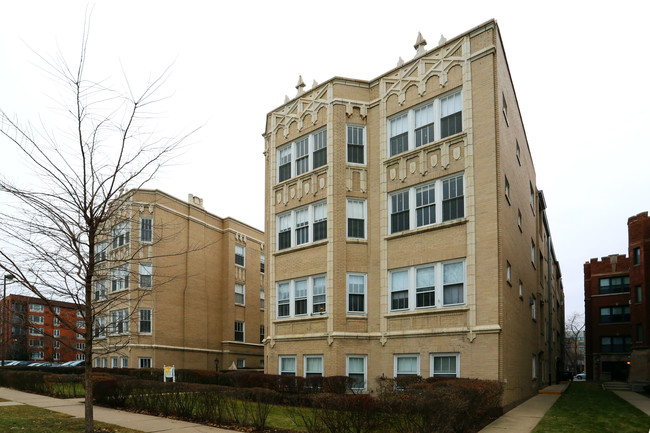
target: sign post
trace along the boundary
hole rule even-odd
[[[164,371],[163,380],[165,383],[168,379],[172,379],[172,383],[176,381],[175,370],[175,366],[168,366],[164,365]]]

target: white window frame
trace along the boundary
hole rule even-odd
[[[34,304],[30,303],[29,306],[29,311],[31,312],[44,313],[44,305],[40,304]]]
[[[139,272],[139,276],[138,280],[139,288],[144,289],[151,289],[153,285],[153,278],[152,263],[144,263],[142,262],[138,264]],[[147,280],[147,276],[148,278],[148,283]]]
[[[532,355],[532,378],[533,380],[537,379],[536,369],[536,365],[537,359],[536,355]]]
[[[85,349],[85,343],[76,343],[76,350],[79,351],[84,351]]]
[[[402,377],[407,376],[420,376],[420,355],[416,353],[411,353],[407,354],[394,354],[394,372],[393,377],[395,378],[399,377],[398,374],[400,374],[398,371],[398,359],[412,358],[415,357],[416,359],[417,371],[413,374],[408,374],[402,373]]]
[[[351,272],[346,274],[346,313],[350,315],[367,315],[367,273],[357,273]],[[350,311],[350,295],[363,295],[363,311]],[[363,277],[363,293],[351,293],[351,277]]]
[[[77,321],[76,324],[77,329],[85,329],[85,322],[83,321]]]
[[[126,357],[122,356],[121,358],[120,356],[120,368],[128,368],[128,357]]]
[[[246,291],[245,289],[245,285],[240,283],[235,283],[235,305],[245,305],[245,295]]]
[[[260,289],[260,310],[264,310],[265,308],[265,291],[264,289]]]
[[[111,233],[112,242],[111,243],[112,248],[115,249],[123,246],[128,244],[130,240],[130,220],[124,220],[119,223],[115,224],[112,228]]]
[[[246,259],[246,250],[245,246],[239,244],[235,244],[235,264],[236,266],[245,267]],[[238,258],[241,258],[242,263],[237,263]]]
[[[107,329],[107,318],[106,316],[102,316],[100,317],[96,317],[94,325],[94,335],[93,337],[97,339],[105,338],[106,337]]]
[[[396,114],[387,119],[387,154],[389,158],[407,152],[416,148],[416,128],[416,116],[416,112],[432,104],[432,118],[434,126],[433,138],[427,143],[421,144],[424,145],[449,137],[441,137],[441,119],[446,116],[442,116],[442,102],[450,97],[454,97],[458,94],[460,95],[461,113],[463,128],[465,127],[462,91],[462,88],[457,88],[445,94],[435,98],[430,99],[414,107]],[[390,140],[393,136],[392,122],[401,118],[406,115],[406,127],[408,135],[407,139],[408,143],[407,150],[392,154],[390,147]],[[400,132],[394,136],[404,133]],[[428,123],[422,126],[430,124]]]
[[[303,370],[303,377],[313,377],[317,376],[324,377],[324,359],[323,355],[304,355],[303,358],[304,367]],[[308,371],[308,359],[320,359],[320,371]]]
[[[153,328],[153,323],[152,308],[140,308],[138,312],[138,334],[152,334]],[[149,331],[142,331],[142,325],[148,322],[149,326]],[[145,316],[148,312],[148,318]]]
[[[60,359],[60,353],[58,352],[54,352],[53,355],[53,360],[55,361],[59,361]]]
[[[110,325],[109,323],[110,334],[117,335],[128,334],[129,330],[129,313],[127,308],[110,311]],[[120,333],[119,329],[120,324],[122,324],[122,329]]]
[[[260,255],[260,273],[263,274],[265,273],[265,256],[262,252]]]
[[[246,359],[244,358],[238,358],[236,361],[236,366],[238,369],[242,369],[246,367]]]
[[[153,243],[153,217],[140,217],[139,226],[140,233],[139,239],[140,243]],[[149,227],[145,227],[145,222],[149,222]]]
[[[152,358],[150,357],[138,357],[138,368],[152,368]]]
[[[59,313],[60,315],[60,307],[56,306],[53,307],[53,312],[58,315]]]
[[[327,128],[323,127],[311,133],[299,137],[290,143],[280,146],[276,150],[276,183],[279,183],[287,181],[298,176],[302,176],[314,170],[313,166],[314,158],[314,152],[324,148],[326,149],[328,145],[327,140]],[[289,158],[290,170],[290,174],[288,178],[280,181],[280,173],[281,161],[280,153],[287,151],[288,149],[290,153]],[[297,175],[297,160],[303,158],[306,157],[308,161],[306,171],[305,171]],[[318,149],[315,149],[315,136],[324,133],[325,141],[325,145]],[[297,157],[298,145],[302,143],[306,138],[307,142],[307,153],[298,158]],[[327,164],[317,167],[318,168],[328,165]]]
[[[107,258],[107,253],[109,245],[108,241],[103,241],[95,243],[95,263],[98,263],[106,260]]]
[[[279,355],[278,358],[278,374],[280,375],[297,376],[297,357],[294,355]],[[283,370],[283,360],[285,359],[293,359],[294,366],[294,370]],[[292,374],[286,374],[288,373],[294,373]]]
[[[391,234],[405,232],[425,227],[433,226],[464,218],[466,217],[466,197],[465,190],[466,184],[463,171],[446,177],[415,185],[411,187],[395,191],[388,194],[388,229]],[[444,214],[444,182],[452,180],[462,176],[463,188],[462,196],[463,198],[463,215],[453,219],[443,220]],[[417,210],[418,210],[417,199],[418,190],[419,190],[433,186],[434,190],[435,221],[427,224],[418,225]],[[409,225],[408,229],[396,231],[392,231],[393,197],[407,192],[408,199]]]
[[[346,163],[352,165],[363,166],[367,166],[367,142],[366,127],[365,125],[351,124],[346,124]],[[350,161],[349,148],[350,145],[355,145],[363,147],[363,161],[362,163]],[[351,129],[361,129],[361,136],[362,144],[350,143],[350,135]]]
[[[54,317],[53,320],[53,326],[58,327],[60,326],[60,319],[58,317]]]
[[[44,353],[43,351],[39,351],[37,352],[32,352],[31,355],[31,359],[34,360],[43,360],[44,358]]]
[[[108,280],[106,279],[100,279],[102,280],[97,280],[93,282],[94,290],[94,300],[97,301],[106,300],[107,298],[107,294]]]
[[[55,340],[54,342],[53,340],[53,348],[56,349],[60,349],[61,345],[61,342],[59,340]]]
[[[29,316],[30,322],[30,323],[34,324],[38,324],[43,325],[44,323],[44,318],[43,316],[31,315]]]
[[[285,280],[276,282],[276,293],[278,293],[276,305],[276,318],[281,319],[307,317],[315,315],[327,314],[327,283],[326,274],[315,275],[297,278],[290,280]],[[295,286],[296,282],[300,282],[302,281],[306,281],[307,290],[306,297],[307,305],[305,314],[296,315],[295,310],[296,295]],[[314,296],[325,296],[325,310],[323,311],[314,312]],[[314,279],[325,279],[325,293],[314,295]],[[281,285],[288,285],[289,295],[287,299],[279,297],[279,289]],[[280,305],[287,305],[284,301],[288,301],[289,307],[289,315],[281,316],[279,315]],[[284,303],[280,304],[281,300]]]
[[[506,281],[509,283],[511,283],[511,279],[512,271],[511,264],[508,262],[510,261],[506,261]]]
[[[368,375],[367,366],[367,360],[368,356],[366,355],[350,354],[346,356],[346,376],[350,377],[350,374],[362,374],[359,372],[350,370],[350,358],[359,359],[363,359],[363,387],[354,387],[354,382],[351,389],[356,390],[366,390],[368,381],[367,380],[367,373]]]
[[[118,357],[116,356],[114,356],[110,358],[111,369],[112,368],[118,368]]]
[[[315,207],[321,206],[325,206],[325,215],[327,215],[327,205],[325,200],[294,209],[276,215],[276,251],[288,250],[297,246],[302,246],[317,242],[325,241],[328,237],[319,240],[314,242],[314,224],[323,221],[323,220],[314,221],[315,212],[314,211]],[[296,213],[304,210],[308,210],[308,223],[309,227],[308,234],[308,241],[301,244],[297,245],[296,240]],[[283,232],[290,232],[290,246],[280,249],[279,244],[280,246],[281,220],[288,224]]]
[[[101,360],[102,368],[108,368],[108,359],[106,357],[102,357]]]
[[[30,326],[29,331],[29,335],[39,336],[40,335],[44,335],[44,329],[42,328],[34,327]]]
[[[455,259],[445,261],[431,263],[408,267],[392,269],[388,271],[389,292],[388,309],[390,313],[395,312],[411,311],[438,308],[448,308],[466,305],[467,301],[467,271],[465,258]],[[444,275],[445,266],[460,263],[463,269],[463,303],[444,304],[444,292],[445,284],[444,280],[445,274]],[[427,306],[417,307],[417,292],[416,288],[417,286],[416,277],[418,269],[427,268],[434,266],[435,292],[435,302],[433,306]],[[392,277],[392,273],[399,273],[404,271],[408,272],[407,278],[408,302],[408,308],[392,309],[392,303],[393,284]]]
[[[101,360],[99,357],[95,357],[93,361],[93,366],[96,368],[100,368],[100,364]]]
[[[60,330],[58,329],[53,329],[53,337],[55,338],[59,338],[60,336]]]
[[[349,239],[359,239],[363,240],[367,239],[368,234],[367,225],[368,220],[367,215],[367,199],[353,198],[348,197],[346,201],[346,237]],[[349,220],[351,219],[352,207],[353,205],[357,205],[361,204],[362,215],[360,216],[363,218],[353,218],[356,219],[363,219],[363,228],[364,232],[362,237],[350,236],[349,231]],[[358,217],[358,214],[353,216]]]
[[[115,267],[110,270],[111,284],[111,293],[119,291],[128,289],[130,280],[129,269],[129,263]]]
[[[536,316],[536,304],[537,302],[535,297],[531,295],[530,301],[531,309],[531,317],[533,321],[536,321],[537,317]]]
[[[436,375],[434,365],[435,367],[435,358],[455,358],[455,377],[458,378],[460,377],[460,353],[430,353],[430,377],[449,377],[447,373],[444,373]]]
[[[240,342],[246,342],[245,323],[246,322],[242,321],[235,320],[234,325],[234,330],[233,341]],[[238,332],[240,332],[242,336],[242,340],[237,340],[236,336]],[[238,330],[238,325],[241,325],[241,330]]]

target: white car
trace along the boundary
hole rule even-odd
[[[574,380],[579,381],[585,381],[586,379],[586,373],[580,373],[575,376]]]

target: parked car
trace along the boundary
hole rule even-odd
[[[580,373],[575,376],[574,380],[578,381],[582,381],[586,380],[586,373],[582,372],[584,373]]]

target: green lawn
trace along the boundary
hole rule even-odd
[[[20,432],[21,433],[80,433],[84,432],[84,420],[67,415],[50,411],[45,409],[24,405],[19,405],[15,406],[4,406],[0,407],[0,431],[4,433]],[[105,433],[143,433],[139,431],[103,423],[95,422],[95,431]]]
[[[542,419],[532,433],[553,433],[560,432],[583,433],[622,433],[645,432],[650,428],[650,417],[620,398],[612,392],[603,390],[600,383],[594,382],[573,382]]]

